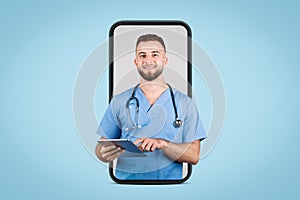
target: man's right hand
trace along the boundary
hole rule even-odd
[[[101,161],[105,162],[109,162],[114,160],[124,153],[125,151],[125,150],[121,148],[116,146],[112,143],[111,142],[107,142],[107,144],[97,144],[95,151],[97,156]],[[106,138],[102,138],[100,139],[104,139]]]

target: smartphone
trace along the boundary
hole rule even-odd
[[[139,75],[133,61],[135,56],[136,42],[138,37],[144,34],[149,34],[149,33],[158,35],[164,39],[168,58],[168,64],[163,71],[165,80],[174,88],[191,97],[192,97],[191,87],[192,83],[192,54],[191,41],[192,33],[188,24],[182,21],[173,21],[175,20],[163,21],[160,20],[156,21],[118,21],[111,26],[109,33],[109,87],[109,101],[117,94],[135,86],[139,81]],[[173,184],[185,182],[191,175],[192,171],[192,165],[183,162],[182,169],[182,175],[179,179],[173,180],[157,180],[153,179],[139,180],[130,179],[132,180],[121,179],[116,173],[117,160],[110,163],[109,172],[110,175],[113,180],[118,183],[133,184]]]

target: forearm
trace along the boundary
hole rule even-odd
[[[164,152],[170,159],[175,160],[179,162],[186,162],[194,165],[198,163],[200,154],[200,142],[201,141],[197,140],[190,143],[185,143],[179,144],[166,141],[166,146],[163,148],[162,149]]]
[[[152,138],[138,138],[134,143],[143,151],[149,152],[149,151],[153,152],[156,149],[160,149],[164,151],[164,152],[170,159],[175,160],[181,162],[187,162],[191,164],[195,164],[199,161],[200,149],[200,140],[196,140],[192,142],[188,143],[181,143],[179,144],[170,142],[164,139]]]

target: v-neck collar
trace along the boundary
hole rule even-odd
[[[163,105],[170,97],[170,89],[168,88],[162,93],[154,103],[155,104],[151,105],[150,104],[145,95],[139,86],[136,92],[137,98],[138,96],[141,102],[140,104],[140,108],[144,110],[145,112],[149,112],[151,108],[152,107],[156,105]]]

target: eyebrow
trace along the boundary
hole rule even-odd
[[[155,51],[150,52],[152,53],[156,53],[160,54],[160,52],[155,50]],[[146,54],[146,52],[142,52],[144,51],[140,52],[139,51],[138,55],[142,54]]]
[[[160,54],[160,52],[158,51],[153,51],[150,53],[156,53]]]

